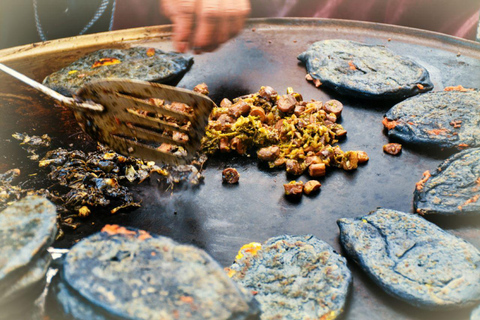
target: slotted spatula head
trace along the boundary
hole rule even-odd
[[[185,164],[192,160],[200,146],[208,120],[208,116],[215,105],[213,101],[204,95],[188,90],[144,81],[120,79],[106,79],[88,83],[78,91],[78,97],[83,101],[92,101],[105,107],[103,112],[97,112],[86,109],[75,109],[75,115],[79,123],[87,134],[121,154],[169,164]]]

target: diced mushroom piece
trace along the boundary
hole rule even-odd
[[[336,118],[335,114],[331,113],[328,113],[325,118],[332,123],[335,123],[337,120],[337,116]]]
[[[202,83],[197,85],[196,85],[193,90],[194,91],[204,95],[208,95],[209,93],[208,87],[206,83]]]
[[[357,168],[358,166],[358,155],[356,151],[347,151],[349,152],[345,152],[341,163],[343,169],[346,170],[353,170]]]
[[[310,180],[305,183],[303,191],[304,191],[304,193],[308,195],[320,189],[321,185],[321,184],[319,181],[315,180]]]
[[[220,139],[219,146],[219,150],[222,152],[228,152],[230,148],[229,147],[229,139],[226,137],[224,137]]]
[[[244,101],[239,101],[234,104],[228,109],[228,114],[236,118],[237,118],[241,116],[245,116],[249,113],[251,108],[249,104]]]
[[[231,141],[230,143],[230,147],[234,150],[236,150],[238,154],[242,155],[246,153],[246,147],[244,143],[240,138],[236,137],[234,137]]]
[[[189,112],[187,111],[191,108],[186,104],[178,102],[172,102],[168,109],[170,109],[174,111],[181,112]]]
[[[172,137],[173,140],[179,142],[185,142],[189,140],[188,134],[187,136],[186,134],[176,131],[174,131]]]
[[[320,177],[325,176],[326,172],[326,167],[325,163],[320,163],[316,164],[311,164],[308,169],[309,175],[312,177]]]
[[[171,151],[173,148],[173,146],[169,144],[165,143],[163,143],[156,149],[159,151],[167,153],[171,152]]]
[[[285,113],[288,113],[293,112],[294,109],[297,102],[297,101],[294,96],[293,96],[290,94],[285,94],[287,95],[283,95],[278,99],[277,106],[279,110]]]
[[[301,175],[303,172],[304,171],[298,161],[293,159],[288,159],[286,162],[286,172],[290,174],[297,175]]]
[[[274,161],[279,157],[280,153],[280,148],[277,146],[269,146],[271,147],[266,147],[259,149],[257,153],[257,157],[261,160],[266,161]]]
[[[270,99],[275,97],[278,95],[277,93],[272,87],[268,86],[262,86],[259,91],[258,94],[263,98],[267,100],[271,100]]]
[[[236,169],[232,168],[227,168],[222,171],[222,179],[223,183],[231,184],[235,184],[238,183],[240,176],[240,175]]]
[[[313,164],[317,164],[322,163],[322,162],[319,156],[315,156],[315,155],[313,156],[307,156],[304,161],[304,162],[307,167]]]
[[[358,160],[359,165],[360,163],[364,163],[368,161],[369,159],[368,154],[366,152],[362,151],[355,151],[357,152]]]
[[[340,117],[341,113],[343,109],[343,104],[337,100],[330,100],[326,102],[323,107],[326,112],[329,113],[334,113],[337,118]]]
[[[303,114],[305,110],[305,106],[301,105],[296,105],[294,108],[294,114],[298,117],[302,114]]]
[[[335,131],[336,137],[342,137],[346,136],[347,132],[346,130],[342,129],[338,129]]]
[[[267,124],[272,125],[274,124],[275,120],[275,115],[271,112],[269,112],[266,116],[266,120]]]
[[[281,119],[280,120],[279,119],[275,125],[275,129],[280,132],[281,132],[282,129],[284,125],[284,121],[285,120]]]
[[[303,192],[303,183],[302,181],[296,182],[297,181],[292,181],[287,184],[284,184],[285,195],[288,197],[295,198],[300,198]]]
[[[402,145],[397,143],[389,143],[383,146],[383,151],[386,153],[393,155],[397,155],[401,152],[402,148]]]
[[[235,122],[235,120],[233,118],[226,114],[221,114],[218,118],[217,120],[222,126],[226,124],[230,124]]]
[[[286,159],[282,157],[283,158],[279,158],[274,161],[274,166],[279,167],[280,167],[284,165],[285,165],[286,161]]]
[[[220,107],[223,108],[230,108],[228,107],[232,106],[232,103],[229,99],[225,98],[220,102]]]
[[[251,116],[258,117],[261,122],[265,122],[266,117],[264,109],[260,107],[251,107],[250,114]]]

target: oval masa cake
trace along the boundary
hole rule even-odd
[[[37,258],[45,256],[47,247],[54,241],[57,229],[56,220],[57,216],[55,206],[45,198],[37,196],[28,196],[21,200],[13,203],[1,212],[0,217],[0,292],[4,292],[9,289],[20,279],[30,271],[30,267],[35,266]]]
[[[193,61],[193,57],[172,52],[167,53],[158,49],[139,47],[134,47],[127,49],[103,49],[90,53],[74,62],[68,66],[58,71],[51,74],[44,79],[43,84],[65,95],[70,96],[86,83],[95,80],[107,78],[119,78],[149,81],[165,83],[182,74],[189,68]]]
[[[54,240],[57,229],[56,221],[57,215],[55,206],[45,198],[37,196],[29,196],[13,203],[0,213],[0,319],[26,319],[30,317],[34,302],[42,292],[46,283],[46,274],[52,259],[46,249]]]
[[[383,122],[388,131],[388,136],[399,139],[406,143],[446,148],[455,148],[480,147],[480,90],[470,91],[454,91],[432,92],[410,98],[392,107],[386,114]]]
[[[422,180],[417,183],[414,193],[414,207],[417,213],[424,214],[458,215],[467,214],[480,214],[480,173],[480,148],[472,148],[458,153],[445,160],[432,174],[426,171]]]
[[[71,297],[78,297],[82,303],[83,308],[91,308],[97,310],[95,318],[116,319],[182,319],[249,320],[258,319],[259,311],[258,305],[253,296],[228,278],[220,266],[203,250],[187,245],[182,245],[166,237],[151,235],[144,231],[116,226],[107,226],[100,232],[84,239],[74,246],[66,256],[61,277],[68,290],[68,297],[56,299],[62,306],[64,312],[77,319],[87,319],[78,312],[71,312],[72,301]]]
[[[472,311],[471,315],[470,320],[480,320],[480,305],[478,306],[474,309]]]
[[[418,93],[431,90],[433,86],[427,70],[410,59],[396,54],[382,46],[365,44],[347,40],[332,39],[316,42],[306,51],[299,55],[298,59],[306,65],[307,72],[311,78],[318,80],[324,85],[342,94],[373,99],[401,99],[412,96]]]
[[[261,307],[262,311],[261,320],[267,320],[282,319],[286,320],[307,319],[335,319],[343,310],[352,278],[345,259],[338,254],[326,243],[311,235],[299,236],[284,235],[269,239],[263,244],[245,250],[241,249],[233,265],[226,270],[233,280],[241,284],[247,289],[253,292]],[[241,248],[249,247],[249,244]]]
[[[341,243],[346,252],[368,275],[375,282],[389,294],[418,307],[433,310],[450,309],[472,305],[480,301],[480,252],[471,244],[441,229],[435,225],[418,216],[388,209],[379,209],[368,215],[354,219],[345,218],[338,220]]]

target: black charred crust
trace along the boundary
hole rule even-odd
[[[426,92],[434,88],[427,70],[412,60],[395,54],[391,51],[382,46],[364,44],[352,41],[336,39],[316,42],[306,51],[299,55],[298,59],[304,63],[310,76],[321,81],[322,85],[333,89],[341,94],[362,98],[375,99],[390,99],[395,100],[404,99],[422,92]]]
[[[472,148],[458,153],[445,160],[432,174],[422,187],[417,187],[414,192],[414,207],[416,211],[422,214],[463,215],[480,215],[480,199],[475,200],[480,194],[480,148]]]

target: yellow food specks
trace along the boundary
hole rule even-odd
[[[79,209],[78,213],[80,217],[86,217],[90,215],[91,211],[87,206],[83,206]]]
[[[236,257],[235,258],[236,261],[239,260],[244,257],[245,254],[247,254],[254,257],[261,248],[261,244],[256,242],[251,242],[253,243],[246,244],[241,247]]]

